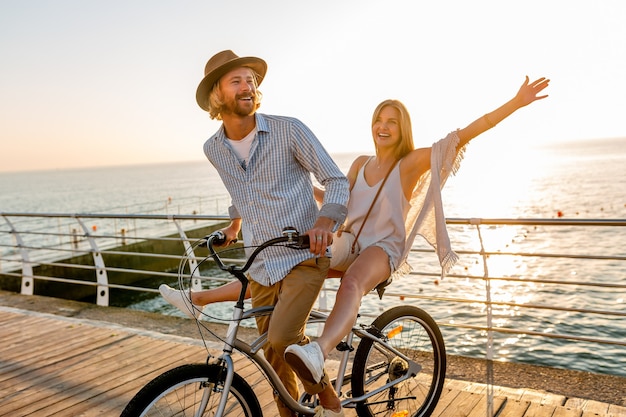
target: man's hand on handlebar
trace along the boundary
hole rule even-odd
[[[229,245],[237,243],[238,239],[236,234],[234,235],[231,233],[227,233],[226,229],[222,229],[215,232],[214,233],[220,234],[219,238],[213,240],[213,245],[218,247],[222,247],[229,246]]]
[[[327,247],[331,245],[333,237],[332,229],[334,225],[334,221],[332,219],[325,217],[319,217],[313,227],[305,233],[310,237],[310,252],[318,256],[324,256]]]
[[[240,230],[241,226],[241,219],[233,219],[230,224],[230,225],[224,228],[219,230],[219,232],[223,233],[224,237],[224,241],[214,241],[215,246],[228,246],[237,242],[238,240],[238,234]]]

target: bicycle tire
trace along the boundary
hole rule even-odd
[[[417,375],[371,397],[355,406],[359,417],[387,416],[418,417],[427,417],[433,412],[441,395],[445,379],[446,365],[446,354],[443,338],[435,321],[424,311],[414,306],[397,306],[386,311],[375,319],[369,332],[376,335],[398,350],[418,363],[423,368]],[[384,351],[384,347],[370,339],[362,338],[357,348],[353,364],[351,385],[354,399],[369,392],[406,373],[406,362],[390,352]]]
[[[205,390],[210,389],[208,401],[202,416],[214,415],[220,401],[223,383],[223,368],[218,365],[194,364],[187,364],[172,369],[158,376],[143,387],[131,400],[123,411],[120,417],[180,416],[196,416]],[[229,416],[262,417],[262,411],[256,395],[248,383],[240,375],[234,374],[224,415]]]

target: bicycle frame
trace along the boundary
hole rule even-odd
[[[207,240],[207,245],[214,260],[221,269],[229,272],[241,282],[242,286],[238,300],[235,305],[232,318],[228,328],[222,354],[218,357],[216,362],[225,367],[226,373],[222,395],[216,416],[222,416],[225,406],[228,392],[235,373],[234,364],[231,356],[234,349],[241,352],[258,365],[267,380],[281,399],[291,410],[304,415],[313,415],[315,410],[300,403],[291,397],[277,374],[261,352],[263,347],[267,340],[267,333],[262,334],[250,344],[237,338],[239,323],[243,320],[271,314],[274,306],[264,306],[244,310],[244,303],[248,282],[245,272],[251,264],[256,255],[266,247],[280,242],[284,242],[302,246],[306,244],[295,230],[286,230],[283,238],[273,239],[258,247],[250,257],[244,266],[226,266],[219,257],[213,247],[213,240],[224,237],[211,235]],[[420,371],[422,367],[404,354],[388,344],[378,336],[368,331],[369,327],[359,327],[355,324],[344,340],[350,347],[355,335],[362,339],[366,338],[373,340],[378,349],[390,352],[406,361],[409,366],[408,370],[403,376],[357,398],[347,398],[341,401],[342,408],[353,408],[359,403],[387,389],[415,376]],[[335,384],[335,391],[340,397],[349,359],[350,350],[345,350],[342,354]],[[328,316],[321,312],[313,310],[310,314],[307,324],[324,323]]]
[[[257,318],[258,316],[271,314],[274,306],[265,306],[246,310],[235,306],[233,320],[229,327],[222,355],[216,361],[226,367],[226,378],[224,386],[224,393],[230,388],[230,383],[235,372],[234,365],[231,356],[233,349],[242,353],[258,365],[265,377],[284,403],[292,410],[301,414],[314,414],[313,410],[293,399],[272,367],[261,352],[263,346],[267,340],[267,333],[262,334],[250,344],[237,338],[237,332],[240,320]],[[421,366],[377,336],[367,331],[367,328],[362,328],[355,325],[347,336],[345,342],[351,344],[355,335],[361,338],[367,338],[373,340],[378,349],[385,350],[405,360],[409,365],[409,369],[405,375],[374,390],[365,395],[355,398],[348,398],[341,400],[342,408],[354,408],[356,404],[361,402],[405,380],[413,377],[421,370]],[[340,363],[335,381],[335,391],[340,395],[346,373],[350,350],[342,352]],[[321,312],[313,310],[306,324],[324,323],[328,316]],[[226,396],[222,396],[222,401],[225,401]],[[223,411],[221,403],[219,410]]]

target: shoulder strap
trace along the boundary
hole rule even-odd
[[[378,197],[382,189],[390,174],[398,162],[398,160],[396,160],[391,167],[383,179],[379,188],[366,214],[359,230],[355,237],[354,241],[351,248],[351,252],[354,253],[356,244],[359,236],[360,235],[365,223],[369,216]]]

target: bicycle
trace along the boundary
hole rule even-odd
[[[337,348],[341,355],[337,376],[332,381],[344,408],[355,408],[358,416],[423,417],[430,415],[437,404],[443,388],[446,368],[446,354],[442,335],[435,321],[424,311],[414,306],[402,305],[386,310],[368,326],[356,325]],[[308,249],[308,235],[301,236],[292,228],[286,228],[281,237],[271,239],[256,247],[243,266],[235,264],[226,265],[213,246],[225,243],[223,232],[214,232],[193,246],[206,243],[212,258],[221,270],[229,272],[243,284],[239,298],[235,304],[221,355],[215,358],[209,353],[206,363],[183,365],[165,372],[148,383],[132,398],[120,417],[169,416],[189,415],[198,416],[240,416],[253,417],[262,416],[262,409],[252,387],[236,372],[231,355],[235,349],[254,362],[286,405],[301,416],[315,415],[316,397],[305,394],[297,401],[290,396],[261,351],[268,335],[261,335],[251,343],[238,339],[237,332],[241,321],[273,312],[273,306],[243,309],[248,281],[245,273],[260,252],[272,246],[284,246],[294,249]],[[323,323],[328,315],[313,309],[307,324]],[[360,339],[356,348],[351,373],[346,373],[356,337]],[[342,393],[342,388],[349,383],[351,389]],[[182,266],[186,261],[186,256],[181,261]]]

